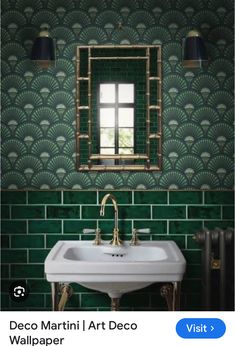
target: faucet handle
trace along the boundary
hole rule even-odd
[[[133,229],[132,234],[132,238],[130,242],[131,247],[132,246],[135,246],[139,244],[139,240],[137,234],[140,233],[145,234],[149,234],[150,232],[150,228],[145,228],[141,229]]]
[[[97,229],[83,229],[83,233],[86,234],[96,233],[95,234],[94,245],[100,245],[102,241],[101,238],[101,231],[98,227]]]
[[[96,233],[96,231],[98,230],[94,229],[85,228],[84,230],[83,228],[83,233],[86,234]]]

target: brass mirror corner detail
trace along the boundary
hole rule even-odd
[[[162,75],[161,45],[110,45],[100,46],[77,46],[76,97],[76,144],[77,166],[78,171],[161,171],[162,161],[161,145],[162,137]]]

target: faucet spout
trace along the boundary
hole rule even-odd
[[[100,212],[100,216],[104,216],[105,214],[105,205],[101,205]]]
[[[112,202],[114,209],[114,223],[113,238],[111,242],[112,245],[121,245],[121,241],[119,238],[118,219],[118,207],[116,198],[111,194],[106,194],[103,198],[101,202],[100,215],[100,216],[104,216],[105,214],[105,207],[108,199],[110,199]]]

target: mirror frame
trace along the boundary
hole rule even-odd
[[[76,74],[76,147],[77,171],[160,171],[162,168],[162,60],[161,45],[91,45],[89,46],[77,46],[76,65],[77,63]],[[146,60],[146,93],[145,91],[146,100],[145,108],[146,112],[146,151],[142,154],[108,154],[92,154],[92,60]],[[140,56],[135,55],[127,56],[122,54],[115,56],[110,56],[110,54],[99,56],[95,54],[98,48],[104,50],[117,49],[139,49],[143,50],[145,54]],[[106,159],[123,160],[144,160],[143,164],[127,164],[113,165],[93,164],[94,161]],[[155,76],[150,76],[150,55],[151,49],[156,49],[157,54],[156,69],[157,72]],[[88,155],[87,164],[81,163],[81,141],[87,141],[88,151]],[[82,105],[80,96],[81,85],[85,81],[87,84],[87,95],[88,105]],[[88,129],[87,133],[81,132],[81,120],[83,110],[88,111]],[[152,133],[150,130],[151,110],[157,111],[157,131]],[[85,52],[87,56],[87,76],[81,75],[81,52]],[[157,81],[157,92],[155,104],[150,104],[151,85],[151,81]],[[150,155],[151,149],[151,145],[155,140],[157,144],[156,157],[156,164],[151,164],[151,159]]]

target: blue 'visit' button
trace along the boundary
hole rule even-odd
[[[179,321],[176,326],[176,331],[179,336],[186,339],[195,338],[219,338],[223,336],[226,330],[226,328],[225,324],[222,320],[215,318],[186,318],[179,320]]]

